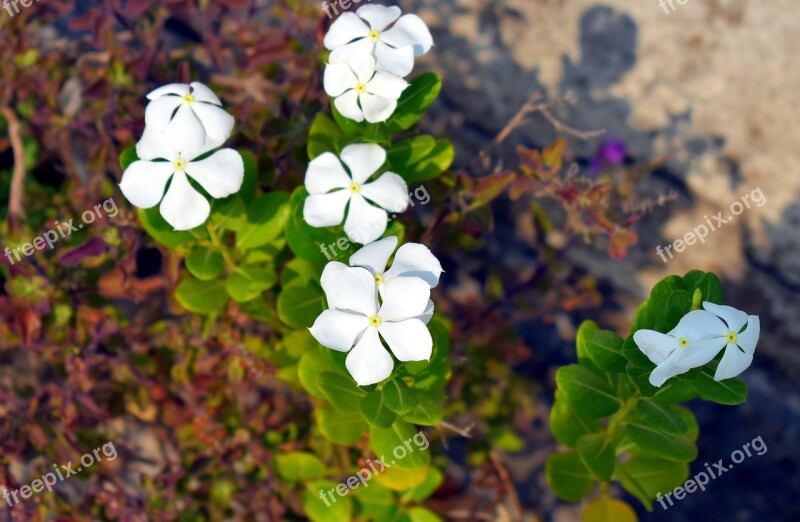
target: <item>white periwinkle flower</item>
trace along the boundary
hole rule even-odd
[[[201,160],[195,159],[207,152],[206,148],[187,148],[180,152],[163,147],[159,157],[167,161],[138,160],[132,163],[124,172],[120,185],[120,189],[128,200],[135,206],[145,209],[154,207],[161,202],[160,211],[165,220],[177,230],[189,230],[202,224],[209,216],[210,206],[206,198],[189,183],[187,176],[193,178],[212,198],[224,198],[238,191],[242,185],[244,173],[244,163],[239,153],[231,149],[222,149]],[[164,194],[167,182],[171,179],[169,190]]]
[[[331,26],[324,40],[324,44],[331,52],[329,62],[350,61],[360,56],[373,56],[377,59],[376,69],[401,77],[407,76],[414,67],[414,57],[427,53],[434,43],[427,25],[416,15],[408,14],[401,17],[401,9],[396,6],[365,5],[353,13],[343,12]]]
[[[355,144],[344,148],[341,154],[341,161],[332,153],[324,153],[310,162],[305,179],[305,185],[310,195],[305,202],[303,212],[304,218],[312,227],[326,227],[338,225],[344,221],[344,229],[351,241],[367,244],[377,239],[385,232],[388,220],[387,212],[400,213],[408,208],[408,187],[400,176],[391,172],[385,172],[372,182],[367,182],[385,163],[386,151],[377,144]]]
[[[738,376],[751,365],[756,346],[760,335],[760,322],[758,316],[748,315],[744,312],[729,306],[719,305],[708,302],[703,302],[704,309],[721,319],[725,324],[714,323],[715,329],[711,332],[715,338],[724,340],[725,352],[716,370],[714,379],[718,381]]]
[[[198,81],[190,84],[169,84],[153,90],[147,96],[150,101],[145,112],[145,130],[136,150],[140,159],[154,159],[159,157],[160,143],[166,140],[179,151],[190,148],[195,149],[201,146],[209,150],[220,146],[230,136],[234,123],[234,118],[221,108],[221,100],[207,87]]]
[[[401,246],[397,251],[391,267],[387,270],[387,264],[397,245],[398,239],[393,235],[365,246],[352,255],[349,261],[351,266],[357,266],[367,269],[375,280],[379,294],[383,296],[387,283],[397,278],[416,278],[422,280],[428,284],[430,288],[435,288],[438,284],[440,276],[443,270],[439,261],[426,246],[416,243],[408,243]],[[331,284],[342,272],[348,268],[345,264],[333,261],[327,264],[321,276],[321,286],[327,293]],[[434,302],[429,300],[424,313],[419,317],[423,322],[428,323],[434,312]]]
[[[347,267],[329,284],[326,295],[330,308],[318,316],[310,330],[314,338],[328,348],[349,353],[344,364],[359,386],[364,386],[380,382],[390,376],[394,365],[393,360],[381,341],[385,341],[394,356],[400,361],[414,361],[429,360],[432,353],[432,337],[425,324],[419,317],[425,311],[430,295],[430,286],[420,278],[395,278],[386,284],[381,302],[379,303],[375,280],[368,270],[360,267]]]
[[[653,386],[660,387],[667,379],[708,363],[726,346],[726,351],[714,377],[717,381],[737,376],[751,364],[759,333],[759,322],[757,316],[750,316],[731,307],[716,305],[705,301],[704,306],[705,310],[694,310],[685,315],[674,329],[666,334],[650,330],[640,330],[634,333],[634,340],[643,353],[657,366],[651,374],[649,380]],[[747,328],[742,331],[746,323]]]
[[[365,121],[375,123],[386,121],[394,112],[397,106],[397,101],[408,86],[407,82],[401,78],[385,72],[376,71],[374,58],[367,55],[358,57],[348,62],[340,61],[327,64],[324,74],[324,88],[327,94],[334,98],[334,105],[342,115],[358,122]]]

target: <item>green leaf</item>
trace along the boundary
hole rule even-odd
[[[401,420],[397,420],[390,428],[380,428],[373,425],[370,429],[370,446],[378,458],[392,466],[396,466],[400,468],[411,469],[423,468],[429,465],[431,460],[430,451],[422,448],[428,443],[422,432],[417,432],[412,425]]]
[[[605,497],[603,496],[596,499],[587,505],[582,515],[581,522],[638,522],[637,515],[630,505],[621,500]]]
[[[303,496],[303,509],[308,517],[313,522],[347,521],[351,520],[353,509],[351,495],[339,496],[334,490],[331,494],[329,491],[336,488],[337,484],[328,480],[321,480],[309,483]],[[323,491],[322,496],[319,491]]]
[[[334,260],[346,263],[350,256],[356,249],[351,243],[340,227],[336,228],[318,228],[312,227],[306,223],[303,217],[303,209],[308,193],[305,188],[301,186],[294,191],[290,199],[290,216],[286,228],[286,238],[290,248],[297,256],[308,260],[317,265],[323,265],[328,261]]]
[[[562,391],[557,389],[555,395],[555,401],[550,413],[549,423],[551,431],[556,439],[561,443],[570,447],[574,447],[580,437],[586,435],[599,432],[600,428],[599,420],[580,415],[573,410],[569,405]]]
[[[383,389],[386,405],[391,411],[402,415],[407,413],[414,409],[420,403],[416,396],[401,379],[395,379],[386,382]]]
[[[228,300],[228,296],[225,290],[225,283],[218,279],[207,281],[203,281],[192,278],[187,278],[182,280],[178,285],[175,293],[175,297],[181,305],[189,311],[201,314],[209,314],[221,311],[226,305]]]
[[[708,301],[715,304],[723,304],[723,294],[721,282],[717,276],[711,272],[705,273],[695,270],[686,274],[683,279],[686,286],[692,295],[697,288],[701,291],[702,301]]]
[[[608,383],[586,368],[574,364],[562,367],[557,370],[556,379],[558,386],[563,392],[571,407],[579,414],[594,418],[606,417],[614,413],[620,408],[621,402]]]
[[[332,114],[335,122],[344,133],[350,135],[354,135],[358,134],[362,127],[362,125],[369,125],[365,123],[360,124],[354,120],[347,118],[341,114],[333,103],[330,104]]]
[[[679,435],[686,433],[688,427],[681,417],[677,416],[667,405],[655,400],[643,399],[638,402],[634,411],[629,414],[628,418],[639,424],[645,425],[666,433]]]
[[[211,216],[211,223],[216,227],[221,229],[237,231],[241,229],[247,222],[247,209],[241,198],[235,195],[222,200],[215,200],[213,210]]]
[[[652,457],[636,456],[625,463],[618,466],[614,478],[620,481],[624,489],[639,499],[648,510],[652,511],[652,499],[655,499],[657,494],[663,494],[684,483],[689,475],[689,465],[684,462],[678,462]]]
[[[357,412],[343,411],[335,408],[331,405],[324,405],[316,409],[317,417],[317,422],[321,433],[329,440],[335,443],[345,445],[352,445],[359,441],[364,433],[370,428],[364,420],[361,414]]]
[[[320,111],[315,117],[309,129],[308,146],[307,150],[309,159],[313,159],[326,152],[338,153],[335,145],[336,139],[342,137],[342,132],[335,122],[329,117]]]
[[[691,462],[697,457],[697,447],[688,437],[669,434],[654,427],[643,423],[637,419],[628,417],[625,421],[626,433],[634,444],[648,453],[670,460],[682,462]]]
[[[727,379],[720,381],[715,381],[713,377],[715,370],[709,367],[700,367],[693,370],[687,374],[687,378],[691,384],[703,399],[709,400],[724,405],[737,405],[746,401],[748,391],[746,383],[738,378]]]
[[[284,192],[269,192],[256,200],[249,209],[247,223],[241,226],[236,238],[236,247],[241,250],[248,250],[263,246],[277,238],[283,231],[288,221],[290,213],[289,202],[289,196]]]
[[[397,416],[394,412],[388,409],[381,391],[377,390],[370,393],[362,399],[359,405],[359,410],[367,422],[372,426],[383,428],[388,428],[393,424]]]
[[[263,292],[273,286],[277,281],[277,275],[272,267],[266,268],[262,268],[246,265],[238,268],[229,276],[226,282],[226,290],[233,300],[242,303],[250,301],[256,298]]]
[[[319,388],[327,399],[338,409],[344,411],[359,412],[359,405],[363,399],[367,396],[366,392],[356,385],[352,378],[346,377],[334,372],[325,372],[320,375]]]
[[[387,164],[391,170],[396,171],[403,169],[408,169],[413,165],[421,161],[433,150],[436,145],[436,139],[428,135],[421,135],[397,142],[387,149]]]
[[[120,155],[120,165],[122,170],[125,171],[131,164],[139,159],[136,151],[135,147],[127,147]]]
[[[692,296],[685,287],[683,280],[677,276],[668,276],[654,286],[648,304],[653,311],[654,325],[653,329],[662,333],[666,333],[674,328],[682,317],[691,309]]]
[[[424,481],[412,488],[408,489],[401,494],[402,501],[406,503],[411,502],[422,502],[429,498],[439,487],[442,483],[444,479],[444,475],[440,470],[435,467],[430,467]]]
[[[444,395],[440,392],[431,392],[418,397],[418,404],[409,412],[402,416],[405,421],[420,425],[432,426],[442,421],[443,417],[443,409]]]
[[[293,328],[307,328],[311,326],[323,310],[323,290],[317,286],[303,283],[295,283],[283,288],[278,296],[277,303],[278,316],[285,324]]]
[[[625,339],[621,351],[625,358],[639,368],[644,368],[647,372],[648,376],[655,366],[641,350],[635,342],[632,335]]]
[[[429,509],[421,506],[416,506],[408,509],[407,513],[411,522],[444,522],[444,520],[435,513]]]
[[[174,231],[172,227],[163,218],[159,213],[158,206],[150,209],[137,208],[137,214],[145,231],[159,243],[170,248],[175,248],[182,245],[196,240],[196,238],[190,231]]]
[[[575,451],[553,453],[547,459],[545,472],[548,483],[556,495],[561,499],[572,502],[577,502],[589,494],[594,484],[594,478],[582,462]]]
[[[393,492],[376,481],[371,481],[366,488],[360,487],[354,491],[353,499],[357,507],[357,511],[358,515],[374,521],[392,520],[398,509],[398,505]]]
[[[301,481],[305,481],[318,478],[323,475],[326,468],[323,462],[319,460],[316,456],[310,453],[302,452],[291,452],[277,455],[273,461],[275,469],[279,477],[283,480],[290,483]]]
[[[314,339],[314,342],[317,345],[314,350],[309,351],[303,355],[299,363],[298,372],[298,376],[301,383],[308,393],[312,396],[319,399],[324,399],[327,397],[320,388],[320,383],[323,381],[321,375],[326,372],[336,372],[336,366],[327,353],[328,349],[319,346]]]
[[[577,335],[577,343],[582,344],[588,355],[597,366],[604,370],[615,373],[623,371],[627,364],[627,359],[623,356],[622,351],[623,339],[614,332],[598,329],[597,325],[591,321],[584,321],[579,328]]]
[[[428,107],[439,95],[442,85],[442,80],[440,76],[434,73],[427,73],[416,77],[404,91],[398,101],[396,110],[386,123],[386,133],[390,135],[401,132],[410,128],[420,120],[425,113]]]
[[[608,439],[599,434],[590,434],[581,437],[577,442],[576,447],[577,454],[584,465],[592,474],[596,478],[601,481],[606,482],[610,480],[615,466],[615,445]]]
[[[244,173],[242,186],[237,194],[242,201],[249,207],[255,196],[259,178],[258,165],[256,158],[250,151],[244,150],[238,150],[239,153],[242,158],[244,166]]]
[[[397,143],[387,151],[387,165],[390,170],[400,175],[410,184],[421,183],[435,178],[449,169],[454,159],[455,151],[451,143],[446,140],[436,140],[430,136],[419,136]]]
[[[222,274],[225,270],[225,261],[223,256],[219,251],[204,247],[195,247],[190,252],[186,258],[186,266],[190,273],[200,280],[210,280],[215,278]]]

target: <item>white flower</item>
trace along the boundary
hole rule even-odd
[[[375,72],[375,59],[367,55],[354,58],[351,62],[338,61],[327,65],[324,74],[324,88],[327,94],[334,98],[334,106],[344,116],[359,122],[366,120],[371,123],[386,121],[394,112],[397,106],[397,101],[409,84],[400,77],[384,72]]]
[[[221,108],[221,103],[217,96],[206,86],[197,81],[190,84],[169,84],[156,89],[147,95],[150,102],[146,108],[144,133],[136,148],[139,158],[148,160],[164,156],[165,145],[169,145],[180,152],[202,146],[209,150],[218,147],[230,136],[234,123],[234,118]]]
[[[357,266],[367,269],[374,278],[379,293],[382,297],[387,283],[397,278],[417,278],[426,282],[430,288],[435,288],[438,284],[440,275],[443,271],[439,261],[426,246],[415,243],[408,243],[403,245],[398,249],[390,269],[386,269],[388,261],[394,251],[398,241],[397,237],[391,236],[365,246],[351,256],[349,262],[351,266]],[[348,269],[347,265],[335,261],[327,264],[321,276],[321,285],[327,294],[332,282],[344,271]],[[419,317],[423,322],[428,323],[434,312],[434,302],[429,300],[424,313]]]
[[[348,370],[359,386],[363,386],[380,382],[390,376],[394,365],[393,360],[381,341],[385,341],[394,356],[400,361],[415,361],[428,360],[432,353],[432,337],[423,321],[418,318],[425,310],[430,294],[430,286],[419,278],[396,278],[386,283],[382,301],[379,305],[374,277],[366,269],[359,267],[347,267],[334,280],[329,282],[327,296],[329,309],[322,312],[310,329],[311,334],[324,346],[342,352],[349,352],[345,362]]]
[[[730,306],[718,305],[708,302],[703,302],[704,309],[712,313],[726,323],[721,326],[715,323],[716,328],[713,332],[714,337],[724,339],[725,352],[716,370],[714,380],[719,381],[737,376],[750,366],[760,334],[760,322],[758,316],[749,315]]]
[[[141,160],[133,162],[124,172],[120,185],[120,189],[128,200],[135,206],[146,209],[154,207],[161,202],[160,213],[176,230],[188,230],[200,225],[208,218],[210,211],[210,204],[203,195],[190,185],[187,175],[195,181],[213,198],[224,198],[238,191],[242,185],[244,173],[243,159],[235,150],[229,149],[218,150],[203,160],[194,161],[209,149],[195,147],[179,152],[173,149],[167,151],[160,157],[168,161],[157,161]],[[164,194],[167,182],[171,179],[169,190]]]
[[[386,151],[377,144],[355,144],[344,148],[341,154],[341,160],[331,153],[324,153],[310,162],[305,179],[305,185],[310,195],[305,202],[303,212],[305,220],[313,227],[326,227],[338,225],[344,221],[344,229],[351,241],[367,245],[385,233],[388,219],[387,212],[399,213],[405,211],[408,206],[408,187],[400,176],[391,172],[385,172],[372,182],[366,182],[385,163]],[[345,170],[342,162],[348,167],[349,173]],[[346,221],[345,211],[349,203]]]
[[[694,310],[685,315],[674,329],[665,335],[652,330],[640,330],[634,333],[634,340],[643,353],[657,366],[650,375],[650,383],[659,388],[667,379],[708,363],[726,346],[726,350],[713,378],[718,381],[737,376],[750,365],[759,335],[759,322],[757,316],[750,316],[731,307],[704,302],[704,310]],[[748,328],[742,331],[746,323]]]
[[[418,16],[411,14],[400,16],[402,10],[396,6],[365,5],[354,13],[348,12],[342,13],[331,26],[324,40],[324,44],[331,52],[329,62],[350,61],[360,56],[373,56],[377,59],[376,69],[401,77],[407,76],[414,67],[414,57],[427,53],[433,44],[433,39],[426,25]]]

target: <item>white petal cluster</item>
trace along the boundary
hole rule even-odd
[[[316,320],[309,332],[322,344],[331,349],[349,353],[346,359],[346,367],[359,386],[364,386],[380,382],[389,377],[395,365],[383,342],[398,361],[415,361],[428,360],[432,353],[432,337],[426,325],[433,314],[433,303],[430,299],[430,290],[437,285],[442,271],[440,263],[425,246],[417,244],[405,244],[398,250],[391,268],[385,268],[397,242],[397,238],[390,237],[364,247],[351,257],[349,266],[336,262],[327,263],[321,281],[329,306]]]
[[[221,149],[208,156],[198,159],[222,145],[232,132],[234,118],[222,109],[220,100],[209,88],[197,81],[190,84],[170,84],[159,88],[148,94],[149,103],[145,115],[145,129],[136,149],[139,160],[131,164],[123,174],[119,189],[133,205],[145,209],[160,205],[160,212],[164,219],[177,230],[188,230],[204,223],[210,214],[210,205],[207,199],[189,183],[189,178],[195,181],[213,198],[224,198],[238,191],[243,181],[244,165],[241,156],[233,149]]]
[[[303,211],[305,222],[314,227],[324,227],[340,225],[344,220],[344,229],[351,241],[366,244],[373,242],[385,232],[388,220],[388,212],[397,213],[405,211],[408,206],[408,186],[398,174],[386,171],[372,181],[368,181],[386,162],[386,151],[378,144],[355,144],[344,148],[340,157],[330,153],[324,153],[310,162],[305,179],[305,185],[310,195],[305,201]]]
[[[331,51],[324,77],[324,87],[329,96],[335,97],[334,104],[342,115],[359,122],[366,120],[371,123],[382,122],[389,118],[396,108],[398,97],[408,85],[404,79],[413,70],[415,57],[426,53],[433,46],[433,39],[428,28],[418,16],[411,14],[401,16],[401,9],[396,6],[364,5],[354,13],[342,13],[331,26],[324,40],[324,45]]]
[[[694,310],[685,315],[674,329],[666,334],[650,330],[640,330],[634,333],[634,340],[643,353],[657,366],[651,374],[649,380],[653,386],[660,387],[667,379],[686,372],[693,368],[705,365],[716,357],[724,348],[725,352],[716,370],[714,380],[719,381],[737,376],[750,366],[760,333],[760,323],[758,318],[731,307],[704,302],[704,310]]]

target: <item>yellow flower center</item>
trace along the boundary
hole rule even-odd
[[[173,165],[176,170],[184,170],[186,166],[186,161],[181,158],[179,158],[173,162]]]
[[[349,187],[350,192],[355,194],[356,193],[360,192],[361,185],[355,182],[352,182]]]
[[[182,99],[184,103],[190,104],[195,102],[195,98],[190,94],[186,94],[182,96]]]
[[[377,284],[378,283],[382,283],[384,282],[384,278],[382,274],[377,274],[373,277]]]
[[[369,34],[369,39],[374,42],[380,39],[380,32],[376,30],[372,30]]]
[[[374,327],[378,327],[381,323],[382,322],[381,318],[377,315],[373,316],[369,318],[370,325]]]
[[[726,337],[727,341],[729,344],[736,343],[738,336],[735,332],[731,331],[729,331]]]
[[[367,88],[366,84],[364,83],[358,83],[355,88],[356,92],[360,94],[362,94],[366,92]]]
[[[680,338],[678,342],[680,348],[686,348],[689,344],[689,343],[688,339],[684,338]]]

